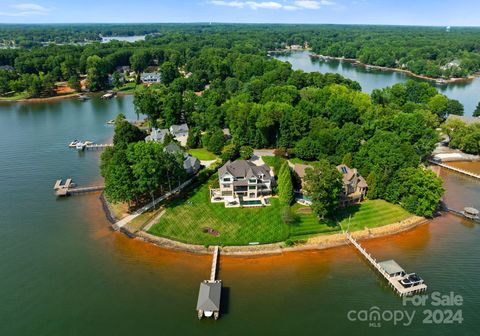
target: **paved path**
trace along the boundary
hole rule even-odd
[[[254,156],[260,157],[263,156],[275,156],[274,151],[274,149],[254,149]]]
[[[200,163],[207,168],[211,166],[211,165],[217,161],[218,160],[201,160]]]
[[[120,229],[137,217],[139,216],[153,207],[170,196],[176,193],[181,190],[189,184],[192,180],[190,179],[178,187],[149,203],[141,208],[135,212],[116,222],[113,226],[117,228],[118,229]]]

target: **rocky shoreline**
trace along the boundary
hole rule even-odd
[[[334,234],[326,234],[310,238],[304,243],[289,247],[286,247],[283,242],[269,244],[246,246],[227,246],[221,247],[222,255],[237,257],[249,257],[275,255],[291,252],[321,250],[346,245],[348,244],[343,233],[338,233]],[[123,233],[130,237],[144,241],[166,249],[182,252],[197,254],[211,254],[213,251],[213,247],[200,245],[188,244],[173,240],[152,235],[142,230],[135,232],[131,232],[127,230],[122,230]],[[403,221],[379,227],[353,232],[352,235],[355,239],[362,240],[394,235],[414,228],[429,221],[423,217],[413,216]]]

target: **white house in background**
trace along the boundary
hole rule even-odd
[[[161,74],[156,72],[153,72],[149,73],[143,73],[141,74],[140,79],[142,83],[147,84],[160,83],[161,81]]]
[[[182,148],[177,144],[175,142],[171,142],[171,143],[166,146],[165,145],[164,151],[171,154],[175,154],[178,153],[183,155],[184,159],[183,163],[183,167],[188,174],[196,174],[201,167],[201,164],[197,157],[193,157],[193,156],[189,154],[184,152]]]
[[[163,129],[153,128],[150,135],[148,135],[145,139],[146,142],[152,141],[157,142],[163,144],[165,139],[165,136],[171,133],[170,132],[168,129]]]
[[[272,194],[272,189],[273,175],[269,166],[265,165],[259,166],[248,160],[238,160],[233,162],[229,161],[218,170],[219,178],[219,189],[211,189],[210,193],[211,197],[211,202],[223,202],[226,207],[255,206],[260,206],[269,205],[268,197]]]
[[[176,140],[183,146],[185,146],[187,142],[188,137],[189,129],[188,125],[185,122],[184,124],[176,125],[172,125],[169,130],[175,140]]]

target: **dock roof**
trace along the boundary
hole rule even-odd
[[[405,272],[403,268],[402,268],[393,260],[388,260],[380,262],[379,261],[379,265],[389,274],[393,274],[398,273]]]
[[[220,310],[221,285],[221,282],[201,282],[200,285],[199,294],[197,304],[197,310],[210,311],[216,312]]]

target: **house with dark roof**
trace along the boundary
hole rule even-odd
[[[163,144],[165,139],[165,136],[171,133],[169,131],[168,129],[163,129],[153,128],[150,134],[145,139],[146,142],[152,141],[157,142]]]
[[[342,174],[343,184],[343,190],[340,196],[340,205],[343,206],[360,202],[364,200],[368,187],[365,179],[358,173],[357,169],[353,168],[349,168],[347,165],[341,164],[336,167],[338,171]]]
[[[166,152],[172,154],[179,154],[183,155],[184,159],[183,163],[183,167],[188,174],[196,174],[201,167],[201,164],[199,159],[183,151],[183,150],[177,143],[173,142],[172,142],[164,147],[164,152]]]
[[[211,189],[211,202],[224,202],[227,207],[246,206],[259,206],[268,205],[268,198],[272,193],[272,187],[273,175],[269,166],[265,165],[257,166],[253,162],[246,160],[238,160],[233,162],[229,161],[218,170],[219,178],[219,189]]]
[[[176,141],[177,140],[183,146],[185,146],[188,138],[189,129],[188,125],[186,123],[178,125],[173,125],[169,128],[170,132]]]

